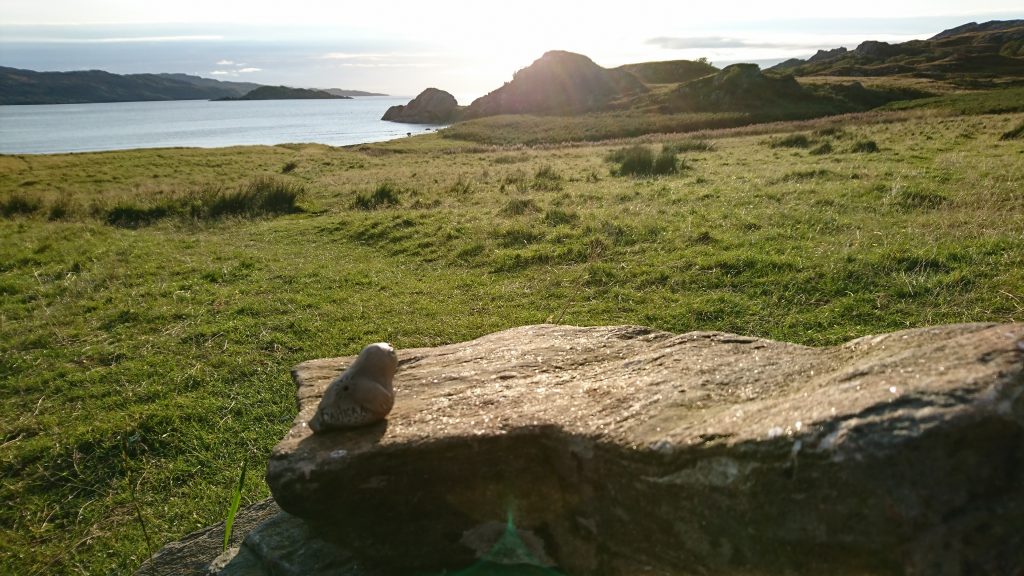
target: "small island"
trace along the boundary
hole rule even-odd
[[[238,101],[261,100],[280,100],[303,99],[354,99],[350,96],[340,95],[321,90],[300,88],[292,88],[284,86],[261,86],[250,91],[242,96],[236,97],[227,97],[217,98],[212,101]]]

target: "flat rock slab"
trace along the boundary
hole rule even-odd
[[[210,563],[222,553],[225,526],[222,522],[194,532],[175,542],[165,545],[154,556],[143,563],[135,573],[135,576],[208,576]],[[249,533],[269,519],[281,514],[281,510],[272,499],[266,499],[239,510],[235,517],[229,544],[232,548],[237,550]]]
[[[400,350],[395,407],[385,424],[313,436],[307,425],[328,382],[345,369],[354,357],[308,361],[293,369],[300,410],[292,429],[271,453],[266,479],[280,507],[308,521],[317,534],[352,550],[362,565],[386,575],[465,567],[488,552],[479,535],[510,517],[535,546],[532,552],[568,574],[1017,574],[1024,561],[1024,324],[966,324],[913,330],[861,338],[833,348],[816,348],[720,333],[698,332],[678,335],[639,327],[528,326],[438,348]]]

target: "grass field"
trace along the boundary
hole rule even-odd
[[[131,572],[160,545],[224,518],[243,459],[250,469],[242,503],[268,496],[261,478],[269,450],[286,431],[295,411],[289,368],[304,359],[356,353],[367,342],[386,340],[401,348],[462,341],[505,328],[533,323],[640,324],[671,331],[722,330],[816,345],[833,345],[866,334],[951,322],[1018,321],[1024,318],[1024,139],[1000,137],[1023,125],[1024,113],[955,115],[919,111],[704,133],[699,137],[670,134],[608,144],[493,147],[437,135],[343,149],[315,145],[0,157],[0,476],[0,574],[98,574]],[[678,152],[680,170],[672,175],[651,178],[613,177],[615,151],[638,142],[657,154],[666,146]],[[244,194],[265,186],[294,195],[264,209],[247,211]]]

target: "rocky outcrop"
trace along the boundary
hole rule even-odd
[[[457,100],[448,92],[434,88],[428,88],[406,105],[398,105],[390,107],[383,116],[381,120],[406,123],[429,124],[444,124],[454,121],[459,111]]]
[[[601,110],[617,99],[646,92],[648,88],[632,74],[624,70],[610,70],[599,66],[586,56],[564,51],[549,51],[529,66],[515,73],[512,80],[496,90],[473,101],[463,114],[464,119],[476,118],[504,114],[573,114]]]
[[[972,324],[921,329],[861,338],[841,346],[820,349],[727,334],[700,332],[678,335],[637,327],[583,328],[547,325],[517,328],[461,344],[400,351],[395,405],[388,421],[369,428],[313,435],[307,425],[326,386],[353,358],[314,360],[295,367],[299,410],[293,428],[271,454],[266,479],[284,513],[274,521],[293,531],[252,536],[242,548],[259,558],[268,538],[291,547],[263,555],[290,558],[297,550],[332,568],[275,568],[267,573],[419,574],[468,566],[514,536],[519,556],[575,576],[657,574],[1018,574],[1024,563],[1024,325]]]

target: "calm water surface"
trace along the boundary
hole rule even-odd
[[[408,133],[421,133],[436,126],[412,125],[381,121],[380,118],[391,105],[408,103],[406,97],[363,97],[350,100],[295,100],[222,102],[184,101],[49,105],[0,106],[0,153],[54,153],[162,147],[218,147],[238,145],[297,143],[311,142],[332,145],[345,145],[386,140],[403,137]]]

